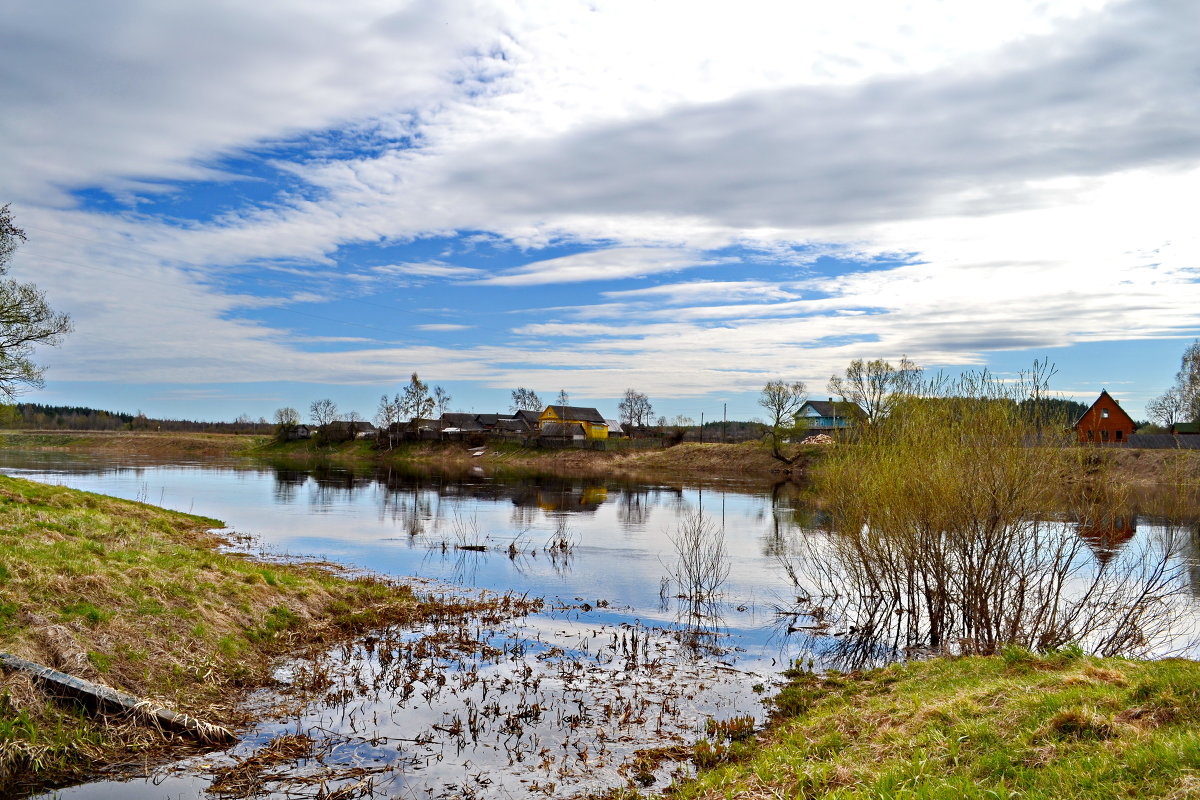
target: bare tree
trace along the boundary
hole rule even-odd
[[[557,398],[556,402],[558,405],[565,406],[569,405],[569,395],[566,389],[560,389]]]
[[[1183,351],[1182,364],[1178,373],[1175,378],[1177,384],[1183,388],[1183,397],[1187,399],[1187,413],[1192,417],[1192,422],[1200,422],[1200,339],[1196,339],[1188,349]]]
[[[400,402],[400,408],[401,418],[406,417],[411,420],[415,420],[429,417],[433,412],[436,402],[430,394],[429,385],[420,380],[418,374],[413,372],[408,383],[405,387]]]
[[[1200,422],[1200,340],[1195,340],[1185,351],[1181,358],[1181,366],[1176,378],[1176,386],[1184,402],[1184,414],[1190,422]]]
[[[309,409],[310,417],[318,428],[323,428],[337,418],[338,410],[336,403],[328,398],[317,400],[312,402]]]
[[[394,445],[395,427],[401,420],[401,401],[398,394],[391,400],[386,393],[381,396],[375,418],[376,424],[380,431],[380,441],[386,441],[389,451]]]
[[[791,383],[781,380],[774,380],[766,382],[757,403],[767,411],[771,427],[767,435],[770,444],[773,457],[786,464],[793,464],[800,457],[800,453],[786,454],[783,446],[790,439],[797,439],[801,432],[801,427],[796,417],[797,413],[807,400],[807,388],[804,382],[796,381]]]
[[[436,412],[439,417],[445,414],[452,399],[451,395],[441,386],[435,386],[433,392],[433,396]]]
[[[32,283],[21,283],[11,279],[0,280],[0,394],[11,399],[24,388],[39,388],[44,385],[43,376],[44,369],[32,361],[34,347],[39,344],[56,345],[73,329],[70,317],[64,313],[56,313],[49,307],[44,293]],[[26,238],[24,231],[13,224],[8,204],[0,207],[0,275],[6,274],[13,252]]]
[[[618,413],[623,424],[641,427],[650,426],[654,419],[654,413],[647,395],[631,388],[625,390],[623,400],[618,403]]]
[[[512,401],[511,410],[514,412],[522,410],[542,410],[544,407],[540,399],[534,390],[523,387],[512,390]]]
[[[1172,386],[1161,395],[1150,400],[1146,406],[1146,410],[1152,419],[1169,428],[1174,424],[1183,420],[1187,411],[1187,403],[1178,386]]]
[[[278,408],[274,413],[274,420],[276,427],[276,437],[282,440],[287,439],[296,429],[300,423],[300,414],[295,408],[289,407]]]
[[[1151,417],[1168,427],[1177,422],[1200,422],[1200,340],[1196,340],[1182,353],[1180,370],[1176,374],[1174,384],[1161,395],[1148,402],[1146,408]]]
[[[862,411],[866,425],[873,425],[889,414],[899,400],[914,391],[920,380],[922,369],[904,356],[897,367],[885,360],[878,359],[867,362],[857,358],[846,368],[844,376],[832,375],[827,385],[828,391],[858,405]]]

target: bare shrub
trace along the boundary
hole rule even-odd
[[[680,597],[698,603],[713,600],[730,573],[729,557],[723,532],[699,513],[692,513],[685,516],[670,536],[677,554],[677,560],[671,575],[679,587]]]
[[[1044,395],[1043,373],[1034,372],[1034,379],[1004,384],[985,372],[950,381],[933,378],[896,403],[891,414],[861,432],[858,444],[832,451],[814,477],[830,515],[831,536],[803,538],[795,552],[781,557],[801,599],[797,614],[819,614],[843,635],[834,649],[844,661],[868,663],[922,651],[996,653],[1011,643],[1042,651],[1074,642],[1103,655],[1147,653],[1179,624],[1182,563],[1174,536],[1152,537],[1128,556],[1099,562],[1067,519],[1047,513],[1063,504],[1062,487],[1078,472],[1065,429],[1029,413],[1019,402]],[[1093,502],[1079,509],[1080,514],[1098,513]]]

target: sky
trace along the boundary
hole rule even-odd
[[[10,264],[10,277],[35,281],[76,326],[62,346],[38,350],[47,383],[21,399],[204,420],[265,417],[327,397],[367,418],[413,374],[450,392],[452,411],[505,412],[517,386],[610,415],[627,387],[648,394],[657,415],[741,419],[765,416],[755,399],[768,379],[803,380],[816,400],[852,359],[909,358],[932,372],[986,368],[1005,379],[1045,358],[1057,367],[1052,389],[1088,403],[1105,387],[1135,415],[1170,384],[1184,348],[1200,334],[1200,252],[1195,215],[1200,203],[1200,5],[1191,0],[721,2],[378,0],[15,2],[7,4],[0,39],[0,195],[29,237]]]

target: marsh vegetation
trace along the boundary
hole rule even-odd
[[[994,654],[1012,644],[1041,652],[1073,644],[1100,655],[1148,656],[1190,646],[1195,614],[1186,578],[1189,529],[1170,522],[1119,549],[1105,550],[1103,530],[1129,506],[1103,473],[1103,461],[1094,450],[1071,447],[1064,421],[1043,417],[1035,400],[1045,392],[1044,374],[1031,374],[1013,385],[982,372],[951,382],[931,379],[897,401],[890,415],[863,429],[854,443],[832,451],[815,474],[815,490],[825,509],[828,535],[805,535],[781,559],[799,594],[793,617],[811,633],[837,633],[834,661],[849,668],[932,654]]]

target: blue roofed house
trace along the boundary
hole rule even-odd
[[[861,415],[861,410],[856,404],[846,401],[835,402],[831,399],[826,401],[814,400],[806,401],[796,414],[796,423],[805,425],[812,432],[828,432],[850,428]]]

